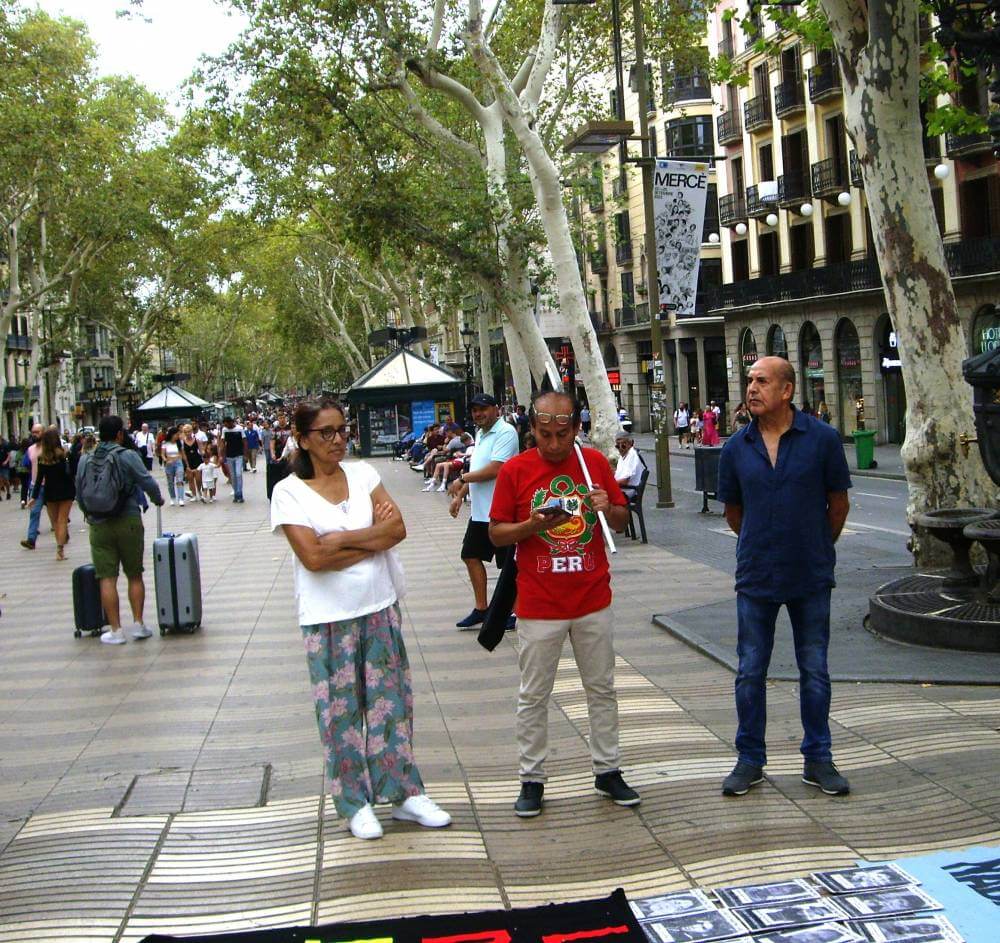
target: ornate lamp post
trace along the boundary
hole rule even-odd
[[[472,361],[471,356],[471,351],[473,344],[473,340],[477,337],[478,333],[475,329],[464,323],[460,333],[462,337],[465,355],[465,414],[467,421],[469,417],[469,404],[473,395]]]

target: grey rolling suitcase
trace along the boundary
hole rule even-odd
[[[171,632],[193,632],[200,627],[202,616],[202,606],[199,557],[197,538],[195,534],[162,534],[162,512],[157,506],[157,536],[153,544],[154,576],[158,622],[161,636]]]

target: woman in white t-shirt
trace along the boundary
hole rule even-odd
[[[386,491],[376,470],[364,462],[343,463],[349,432],[345,414],[334,402],[300,403],[293,418],[298,447],[290,459],[293,473],[275,486],[271,501],[271,527],[282,529],[294,553],[295,588],[325,762],[327,786],[337,810],[357,838],[378,839],[383,831],[371,805],[393,802],[392,818],[432,827],[450,825],[451,818],[427,796],[412,753],[412,699],[410,673],[402,635],[397,585],[403,577],[391,549],[406,536],[401,513]]]

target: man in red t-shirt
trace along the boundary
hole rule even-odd
[[[497,478],[490,515],[489,537],[495,546],[517,545],[517,624],[521,678],[516,723],[520,762],[521,791],[514,808],[517,815],[528,818],[540,814],[544,789],[548,734],[547,721],[548,704],[565,638],[569,637],[587,697],[596,792],[625,807],[639,804],[640,796],[625,783],[620,771],[617,699],[614,684],[614,660],[609,567],[597,512],[603,510],[613,531],[623,531],[627,518],[627,503],[603,454],[587,447],[582,452],[595,487],[589,490],[573,446],[581,424],[579,403],[566,393],[544,392],[534,396],[529,417],[537,445],[503,464]],[[557,497],[563,499],[565,509],[556,513],[543,512],[543,507]]]

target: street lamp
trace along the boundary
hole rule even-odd
[[[463,324],[460,333],[462,338],[465,354],[465,414],[467,421],[470,414],[470,407],[469,405],[473,395],[472,388],[472,368],[471,351],[473,344],[473,340],[477,335],[477,331],[467,324]]]
[[[636,159],[627,157],[627,142],[633,135],[624,133],[625,122],[621,24],[619,0],[611,0],[611,11],[616,89],[616,122],[593,122],[575,136],[582,139],[580,150],[593,153],[602,129],[606,138],[611,136],[610,125],[619,127],[619,154],[621,162],[640,163],[642,175],[645,236],[646,281],[650,294],[650,339],[653,352],[651,398],[655,443],[658,495],[657,507],[673,508],[669,455],[669,440],[666,428],[666,385],[664,348],[658,298],[658,275],[656,257],[655,218],[653,199],[653,180],[655,160],[652,151],[646,107],[648,97],[644,42],[644,26],[641,0],[633,0],[635,65],[638,87],[639,138],[642,146],[642,158]],[[597,0],[552,0],[555,5],[589,5]],[[596,125],[603,125],[601,129],[594,130]]]

